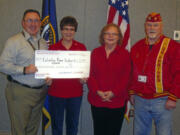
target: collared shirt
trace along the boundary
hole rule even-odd
[[[159,40],[159,42],[155,43],[152,48],[153,49],[149,50],[149,46],[147,43],[145,38],[137,42],[131,49],[131,56],[133,64],[133,78],[131,84],[129,88],[129,94],[131,95],[135,94],[140,96],[144,98],[151,99],[160,97],[165,96],[169,96],[169,99],[176,101],[176,97],[180,98],[180,91],[179,93],[180,87],[180,44],[174,41],[175,40],[170,40],[167,50],[162,58],[162,66],[159,72],[157,69],[157,62],[159,54],[163,52],[159,51],[161,50],[163,43],[164,39],[168,37],[163,35]],[[156,76],[157,78],[157,71],[163,75],[159,75],[163,78],[161,79],[162,85],[162,92],[158,92],[156,87],[157,81]],[[146,76],[146,82],[137,81],[139,76]]]
[[[88,89],[89,87],[88,100],[91,105],[98,107],[113,108],[119,108],[124,106],[128,98],[128,91],[127,87],[130,80],[131,65],[130,56],[127,50],[124,49],[117,45],[113,52],[112,51],[108,58],[106,56],[105,46],[103,45],[93,50],[91,54],[91,63],[90,76],[88,80]],[[97,94],[98,89],[99,90],[104,92],[107,91],[112,91],[114,95],[114,96],[111,101],[112,102],[104,102]]]
[[[45,40],[41,38],[39,34],[38,34],[36,38],[34,38],[28,34],[24,29],[23,32],[17,34],[9,38],[5,44],[5,46],[0,58],[0,72],[2,72],[8,75],[11,75],[12,78],[20,83],[28,85],[32,87],[40,86],[44,84],[44,80],[39,79],[35,79],[34,74],[28,74],[24,75],[23,72],[24,67],[28,66],[31,64],[35,64],[35,52],[31,45],[32,44],[33,45],[35,49],[39,49],[46,50],[48,49],[48,47]],[[30,45],[29,41],[30,42],[32,43]]]
[[[53,81],[50,87],[49,86],[48,94],[52,96],[64,98],[67,98],[78,97],[82,96],[83,92],[83,89],[82,84],[81,84],[79,79],[53,79]],[[73,40],[72,45],[69,49],[66,49],[62,44],[62,38],[60,41],[53,45],[51,45],[49,49],[51,50],[55,50],[72,51],[86,51],[86,49],[85,45],[75,40]]]

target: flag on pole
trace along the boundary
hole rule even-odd
[[[56,7],[55,0],[43,0],[42,14],[41,27],[41,37],[42,37],[47,41],[49,45],[56,44],[54,43],[58,42],[58,31],[57,24],[56,11]],[[44,134],[45,128],[46,130],[49,126],[51,122],[51,119],[49,111],[49,98],[47,95],[45,102],[42,112],[43,112],[43,119],[42,134]]]
[[[107,21],[108,24],[111,23],[117,24],[120,27],[123,37],[122,47],[126,48],[129,52],[131,47],[130,44],[130,27],[129,23],[128,6],[128,0],[109,0],[108,6]],[[125,118],[126,118],[128,122],[129,120],[129,114],[131,106],[129,100],[126,105],[126,109]]]
[[[128,0],[109,0],[108,6],[107,21],[108,24],[111,23],[117,24],[120,28],[123,36],[123,42],[122,47],[126,48],[129,52],[130,50],[130,27],[129,23],[128,8]]]
[[[42,16],[41,27],[41,36],[47,41],[49,41],[50,45],[55,43],[58,42],[58,31],[57,24],[56,11],[56,7],[55,0],[43,0]]]

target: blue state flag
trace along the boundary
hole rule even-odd
[[[55,0],[43,0],[42,14],[41,27],[41,36],[47,41],[49,45],[56,44],[54,43],[58,42],[58,31],[57,24],[56,11],[56,7]],[[51,122],[51,119],[49,111],[49,98],[47,95],[44,106],[42,112],[43,110],[43,123],[44,127],[43,128],[44,130],[48,128]]]
[[[55,43],[58,42],[58,31],[57,24],[56,11],[56,7],[55,0],[43,0],[42,18],[41,25],[41,36],[47,41],[49,41],[50,45]]]

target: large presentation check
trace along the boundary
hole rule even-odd
[[[35,75],[35,78],[39,79],[43,79],[47,77],[54,78],[85,78],[89,77],[90,63],[90,51],[56,51],[40,50],[36,50],[35,53],[35,66],[37,67],[38,71]]]

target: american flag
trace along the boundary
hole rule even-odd
[[[113,23],[117,24],[120,28],[123,36],[123,42],[122,47],[123,47],[130,51],[130,27],[129,23],[128,8],[128,0],[109,0],[107,19],[107,23],[110,24],[108,23]]]

